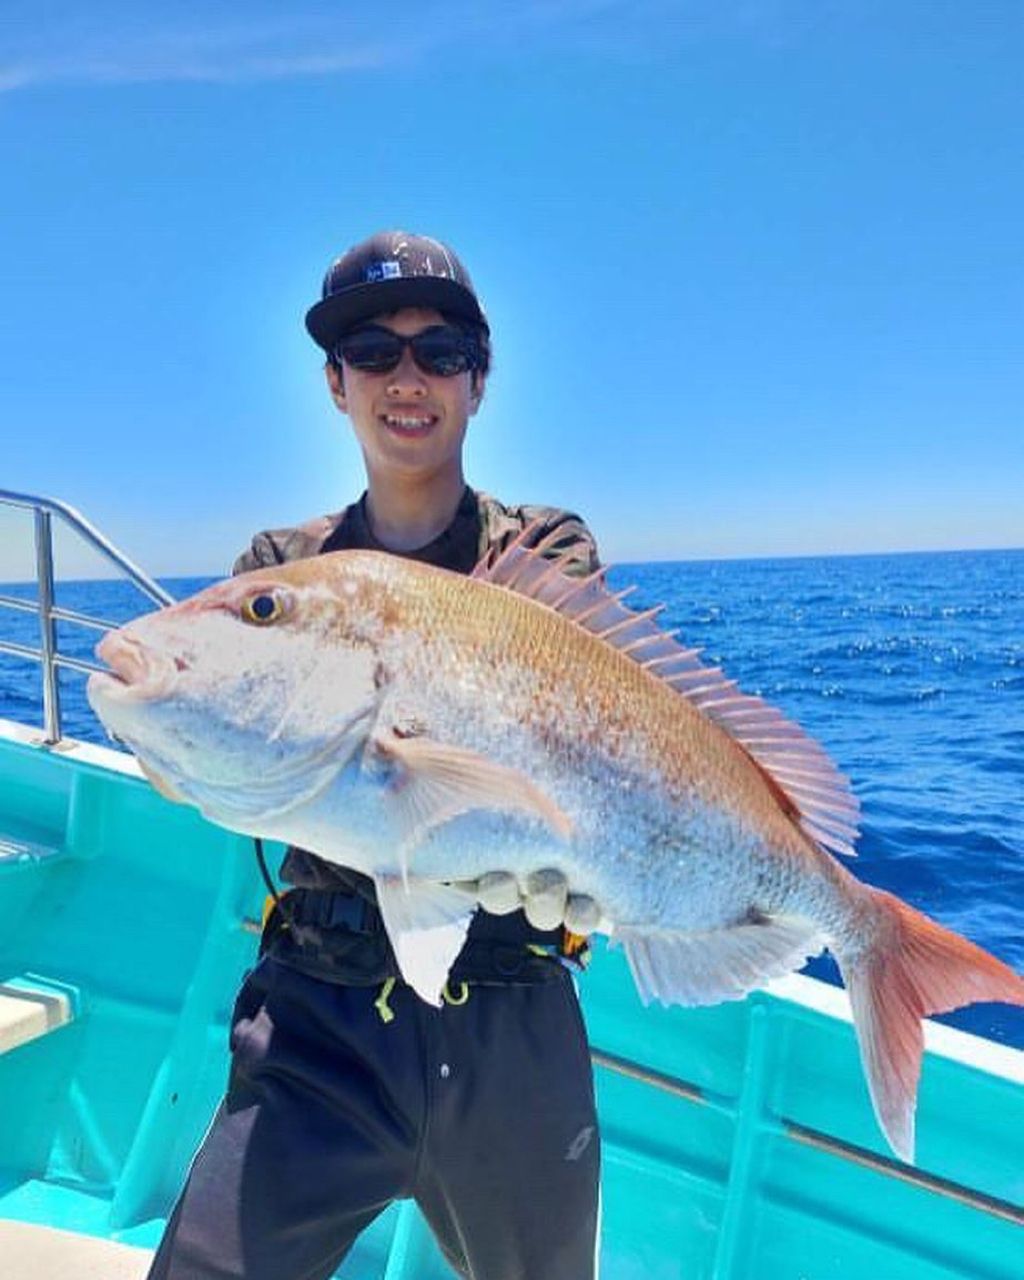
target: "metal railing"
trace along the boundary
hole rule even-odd
[[[139,590],[159,605],[172,605],[175,599],[139,568],[75,509],[56,499],[0,489],[0,506],[32,510],[34,519],[37,602],[0,594],[0,606],[21,612],[36,613],[39,619],[40,647],[36,648],[0,639],[0,651],[41,663],[43,678],[43,706],[45,742],[52,745],[62,740],[58,669],[62,667],[87,673],[103,670],[94,663],[60,654],[57,647],[56,622],[61,621],[105,631],[116,628],[119,624],[56,606],[54,592],[52,518],[57,516],[88,544],[122,572]]]
[[[986,1193],[951,1179],[913,1166],[781,1116],[774,1119],[766,1113],[755,1121],[765,1134],[779,1134],[785,1138],[823,1152],[834,1158],[854,1163],[895,1180],[916,1186],[994,1217],[1024,1226],[1024,1206]],[[596,1066],[693,1103],[723,1108],[721,1099],[711,1096],[700,1086],[654,1069],[646,1065],[592,1046],[591,1059]],[[743,1122],[737,1105],[737,1123]]]

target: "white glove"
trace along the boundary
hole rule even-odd
[[[530,873],[523,887],[512,873],[502,871],[487,873],[476,880],[458,882],[460,887],[476,896],[484,910],[501,916],[522,909],[532,927],[545,931],[564,925],[570,932],[585,935],[593,931],[601,921],[602,912],[595,900],[587,895],[569,893],[565,876],[553,868]]]

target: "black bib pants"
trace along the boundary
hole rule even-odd
[[[386,940],[353,932],[343,924],[302,923],[352,910],[349,895],[300,890],[287,896],[298,928],[283,929],[272,919],[261,959],[237,998],[231,1034],[232,1062],[228,1091],[193,1163],[150,1272],[148,1280],[327,1280],[363,1229],[395,1199],[414,1198],[456,1274],[476,1280],[594,1280],[598,1222],[599,1143],[589,1052],[571,973],[557,959],[532,955],[523,944],[470,942],[447,987],[449,999],[435,1010],[400,981],[387,982]]]

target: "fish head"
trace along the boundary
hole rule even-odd
[[[144,616],[105,636],[95,651],[111,671],[90,676],[86,697],[107,729],[134,751],[142,763],[174,792],[226,826],[268,815],[325,786],[344,768],[363,741],[379,699],[378,638],[373,612],[360,610],[360,592],[352,590],[351,574],[305,562],[249,573],[211,587],[185,601]]]

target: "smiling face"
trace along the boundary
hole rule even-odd
[[[327,365],[327,380],[336,406],[349,416],[363,452],[369,475],[400,472],[426,477],[461,468],[461,451],[469,417],[477,411],[483,392],[483,375],[467,372],[448,377],[430,375],[417,366],[410,349],[406,348],[397,367],[388,373],[368,373],[345,364],[343,378],[332,365]],[[367,321],[407,337],[446,322],[442,314],[434,309],[407,308]]]

